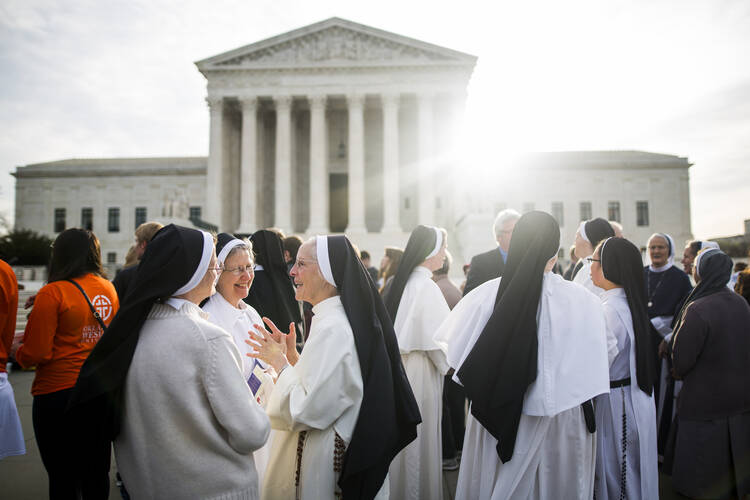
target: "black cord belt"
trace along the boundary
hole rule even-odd
[[[620,387],[630,386],[631,384],[631,379],[632,378],[628,377],[623,379],[610,381],[610,388],[612,389]]]

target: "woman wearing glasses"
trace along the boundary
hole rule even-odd
[[[243,360],[242,369],[243,376],[259,404],[265,407],[267,393],[273,386],[273,378],[264,371],[268,367],[261,361],[244,355],[254,350],[244,341],[249,338],[248,333],[255,324],[262,325],[263,321],[257,311],[242,300],[247,297],[255,276],[252,243],[245,239],[239,239],[230,234],[222,233],[217,236],[217,259],[221,269],[216,285],[216,291],[202,307],[204,311],[210,315],[208,320],[231,334]],[[255,452],[254,456],[258,477],[262,479],[267,461],[271,438],[266,445]],[[289,350],[294,351],[294,323],[290,327],[292,335],[285,337],[290,341]]]

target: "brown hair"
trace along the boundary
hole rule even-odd
[[[135,237],[138,243],[146,242],[147,243],[151,241],[151,240],[158,231],[164,227],[161,223],[152,221],[143,223],[135,230]]]
[[[385,247],[385,254],[389,261],[385,268],[380,270],[383,280],[383,285],[380,289],[381,293],[388,279],[396,274],[404,251],[401,249],[394,247]]]
[[[99,240],[92,231],[78,228],[69,228],[60,233],[53,243],[50,261],[48,282],[58,281],[75,278],[91,272],[101,277],[106,277],[101,261],[101,249]]]

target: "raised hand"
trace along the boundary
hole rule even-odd
[[[286,342],[281,340],[277,341],[272,334],[268,333],[262,325],[254,324],[255,332],[251,331],[248,332],[250,339],[244,341],[253,348],[253,352],[247,354],[247,356],[259,359],[270,365],[279,373],[288,363],[285,353],[286,349]]]
[[[289,333],[284,333],[280,331],[273,321],[266,317],[261,318],[271,331],[269,335],[277,342],[280,342],[284,344],[284,352],[289,363],[294,366],[299,358],[299,355],[296,350],[296,328],[293,322],[289,324]]]

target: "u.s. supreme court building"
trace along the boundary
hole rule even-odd
[[[652,232],[669,232],[680,245],[690,237],[688,162],[684,157],[635,151],[540,153],[527,156],[503,176],[471,179],[455,142],[463,117],[467,88],[477,57],[337,18],[333,18],[196,62],[197,69],[206,77],[210,121],[208,157],[68,159],[16,168],[16,228],[30,228],[53,237],[67,227],[90,227],[101,240],[103,255],[110,264],[122,264],[136,226],[147,220],[174,221],[243,234],[274,225],[287,233],[306,235],[346,232],[355,243],[378,258],[385,245],[404,245],[412,228],[420,223],[444,226],[450,233],[449,246],[460,264],[494,245],[490,227],[497,209],[548,210],[562,225],[562,246],[571,245],[579,220],[599,216],[622,222],[626,236],[642,247]]]

